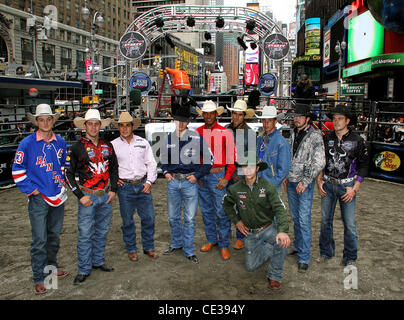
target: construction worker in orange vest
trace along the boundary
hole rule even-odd
[[[188,95],[190,91],[191,88],[189,79],[187,74],[185,70],[183,69],[173,69],[166,67],[165,70],[168,73],[172,76],[173,76],[173,88],[175,91],[177,95],[182,95],[180,96]]]

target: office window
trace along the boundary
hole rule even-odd
[[[43,63],[44,67],[48,70],[55,68],[55,46],[50,44],[44,43],[43,42],[42,51]]]
[[[28,39],[21,39],[21,43],[22,59],[22,64],[30,64],[33,60],[33,47],[32,40]]]
[[[61,65],[62,69],[70,69],[72,66],[72,50],[68,48],[61,47]]]
[[[85,52],[77,50],[76,53],[76,67],[78,72],[85,72]]]

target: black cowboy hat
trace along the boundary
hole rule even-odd
[[[335,108],[331,109],[327,114],[327,118],[328,116],[331,120],[333,119],[333,115],[338,114],[344,115],[345,116],[350,119],[349,125],[351,126],[356,124],[357,120],[357,118],[354,113],[353,113],[351,108],[346,105],[342,104],[338,104]]]
[[[182,104],[175,102],[171,104],[172,114],[173,119],[178,121],[185,122],[189,122],[191,117],[190,106],[189,108],[188,104]]]
[[[310,117],[311,121],[315,121],[317,119],[317,115],[312,111],[310,105],[301,103],[295,103],[293,109],[289,110],[287,116],[288,119],[299,116],[303,116]]]

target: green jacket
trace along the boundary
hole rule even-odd
[[[226,214],[231,221],[236,224],[241,220],[237,215],[237,211],[239,212],[241,219],[247,228],[252,229],[260,228],[273,220],[275,215],[277,219],[277,223],[278,233],[287,233],[289,229],[289,224],[285,207],[281,201],[275,186],[264,179],[257,176],[257,181],[254,183],[252,191],[246,183],[244,179],[229,187],[226,195],[223,200],[223,208]]]

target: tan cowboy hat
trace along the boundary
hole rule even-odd
[[[52,111],[50,105],[46,104],[38,104],[36,108],[36,112],[34,115],[30,113],[27,114],[28,119],[34,124],[36,124],[35,122],[37,117],[42,116],[51,116],[53,117],[55,121],[60,117],[60,113],[52,113]]]
[[[104,119],[102,120],[100,116],[99,110],[95,109],[89,109],[86,113],[84,118],[81,117],[77,117],[74,119],[74,123],[76,127],[82,130],[85,130],[85,122],[91,120],[97,120],[101,122],[101,128],[103,128],[109,125],[111,121],[111,119]]]
[[[264,119],[270,119],[277,118],[277,110],[275,106],[264,106],[264,107],[261,113],[261,116],[256,115],[257,118]]]
[[[202,109],[201,109],[198,107],[195,108],[198,114],[199,114],[201,117],[203,112],[211,112],[216,111],[218,115],[221,115],[224,111],[224,107],[217,107],[217,106],[212,100],[208,100],[204,102]]]
[[[249,118],[253,117],[255,113],[254,109],[249,108],[248,110],[247,105],[247,103],[243,100],[237,100],[234,104],[233,108],[226,107],[229,111],[244,112],[246,113],[245,118]]]
[[[117,128],[119,128],[118,124],[121,123],[133,123],[133,130],[137,129],[140,125],[141,123],[141,119],[139,118],[133,118],[130,114],[130,113],[126,111],[121,113],[119,118],[118,121],[114,120],[112,120],[112,124]]]

